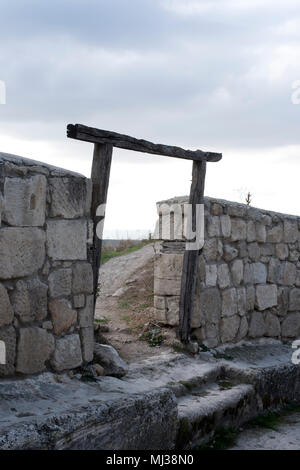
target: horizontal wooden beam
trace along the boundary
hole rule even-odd
[[[109,144],[124,149],[153,154],[197,161],[217,162],[222,159],[222,154],[220,153],[207,152],[199,150],[186,150],[179,147],[157,144],[145,140],[139,139],[109,131],[89,127],[79,124],[69,124],[67,127],[67,137],[96,144]]]

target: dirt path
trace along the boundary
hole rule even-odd
[[[253,427],[242,432],[238,438],[235,445],[230,450],[300,450],[300,413],[298,412],[285,417],[282,421],[274,430],[270,429]]]
[[[154,318],[153,297],[153,272],[154,250],[153,245],[148,245],[138,250],[126,255],[110,259],[100,268],[100,294],[97,301],[95,319],[101,319],[100,330],[97,341],[110,344],[118,351],[121,357],[130,362],[158,354],[164,351],[169,351],[172,344],[176,341],[174,329],[166,328],[160,328],[156,323]],[[141,341],[141,335],[154,332],[159,340],[160,332],[163,339],[160,345],[150,347],[149,340]]]

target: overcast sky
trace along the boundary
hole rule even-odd
[[[0,80],[6,81],[7,103],[0,106],[0,151],[22,155],[90,175],[92,144],[66,139],[66,124],[78,123],[129,134],[156,142],[224,153],[222,162],[208,164],[206,195],[239,201],[248,190],[253,194],[253,206],[300,215],[300,105],[292,104],[291,96],[294,91],[297,100],[300,95],[292,86],[300,77],[300,0],[82,0],[0,0]],[[106,230],[152,229],[155,221],[155,201],[189,193],[192,162],[119,150],[114,153],[108,202]]]

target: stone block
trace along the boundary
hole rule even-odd
[[[175,295],[179,296],[180,294],[181,284],[181,280],[179,279],[177,280],[159,279],[154,278],[154,294],[160,296],[170,296]]]
[[[14,290],[11,296],[11,301],[15,313],[23,323],[35,321],[43,321],[47,316],[47,304],[48,300],[47,298],[48,286],[40,281],[39,279],[35,278],[36,279],[22,280],[18,281]]]
[[[154,267],[154,274],[155,278],[166,279],[181,279],[182,271],[183,258],[183,254],[164,253],[155,260]]]
[[[73,296],[73,307],[76,308],[81,308],[85,307],[85,295],[83,294],[78,294]]]
[[[57,177],[49,178],[49,186],[51,199],[50,214],[51,217],[59,217],[69,219],[79,218],[88,215],[91,207],[91,181],[84,178],[79,178],[65,177],[61,178]]]
[[[229,262],[236,258],[238,255],[238,250],[232,246],[230,245],[225,245],[224,248],[223,256],[225,261]]]
[[[277,286],[275,285],[267,284],[265,285],[258,285],[256,288],[256,307],[261,311],[273,307],[277,305]]]
[[[283,285],[290,286],[294,285],[296,281],[296,268],[295,264],[288,262],[284,262],[281,268],[280,277],[279,283]]]
[[[244,317],[241,317],[239,329],[236,339],[238,340],[236,341],[240,341],[247,336],[248,330],[248,322],[246,316],[242,316]]]
[[[105,375],[108,375],[116,377],[122,377],[127,374],[128,370],[128,365],[120,357],[116,350],[112,346],[108,345],[96,344],[95,347],[95,360],[103,367],[105,371]]]
[[[300,290],[299,288],[295,288],[291,290],[290,289],[289,300],[289,311],[300,311]]]
[[[271,258],[269,263],[268,272],[268,278],[267,276],[268,282],[274,283],[278,283],[279,281],[281,270],[281,262],[277,259],[275,258]]]
[[[250,243],[248,246],[248,250],[249,258],[254,261],[258,261],[260,259],[260,255],[261,253],[259,245],[255,242],[254,243]]]
[[[86,304],[84,308],[80,309],[78,315],[79,323],[80,327],[86,328],[92,326],[94,321],[94,296],[92,295],[87,295],[86,298]]]
[[[200,292],[199,296],[200,314],[204,317],[207,322],[214,323],[218,323],[221,313],[221,298],[220,294],[219,289],[215,288],[210,288]]]
[[[14,314],[7,291],[3,284],[0,284],[0,328],[4,326],[8,325],[12,322]]]
[[[73,268],[73,279],[72,290],[74,294],[85,293],[93,293],[93,273],[91,264],[87,263],[76,263]]]
[[[12,375],[15,373],[15,367],[16,345],[16,334],[15,329],[11,326],[0,329],[0,341],[3,341],[5,344],[6,356],[5,360],[6,364],[0,364],[0,377]]]
[[[289,252],[288,245],[284,244],[285,243],[281,243],[276,245],[276,257],[280,259],[281,260],[285,260],[288,258]]]
[[[247,224],[247,242],[255,242],[256,240],[256,230],[255,223],[252,221],[248,221]]]
[[[221,341],[222,343],[226,343],[234,340],[237,334],[238,334],[240,323],[240,317],[237,315],[233,315],[233,316],[222,318],[220,324],[220,331]]]
[[[292,243],[297,242],[298,238],[298,225],[296,219],[295,221],[289,220],[284,220],[284,239],[285,243]]]
[[[3,215],[3,219],[7,224],[15,226],[43,226],[45,221],[46,199],[46,187],[47,181],[44,175],[36,175],[29,178],[6,178],[4,185],[4,193],[5,207]]]
[[[254,277],[253,264],[246,263],[244,267],[244,283],[247,284],[253,284],[254,282]]]
[[[246,240],[247,236],[247,226],[245,221],[240,219],[232,219],[231,224],[231,240],[234,241],[242,240]]]
[[[300,333],[300,313],[298,312],[296,313],[291,313],[286,316],[283,321],[281,325],[281,332],[283,337],[295,338],[299,337]]]
[[[229,269],[227,264],[222,264],[218,266],[218,284],[221,289],[223,289],[229,286],[230,286],[231,282],[230,276]]]
[[[237,300],[238,312],[240,316],[242,316],[246,314],[247,310],[247,301],[246,288],[244,287],[239,287],[241,288],[237,288]]]
[[[217,338],[219,334],[219,324],[207,323],[205,327],[205,337],[208,339]]]
[[[270,243],[278,243],[282,242],[283,238],[283,228],[281,225],[277,225],[267,230],[267,242]]]
[[[267,280],[267,270],[266,266],[262,263],[253,263],[253,280],[254,284],[265,284]]]
[[[221,233],[222,237],[227,238],[229,238],[231,234],[231,218],[227,215],[223,215],[220,217],[221,229]]]
[[[80,331],[81,343],[82,349],[82,353],[83,361],[86,362],[90,362],[93,360],[94,348],[94,329],[92,325],[91,327],[85,328],[81,328]]]
[[[265,243],[267,238],[267,234],[265,225],[258,223],[256,223],[256,234],[257,242],[261,243]]]
[[[77,314],[76,310],[73,310],[69,301],[65,299],[58,300],[52,300],[49,304],[49,308],[53,325],[53,330],[55,335],[59,335],[64,332],[68,331],[71,326],[76,322],[77,318]]]
[[[280,322],[277,316],[276,316],[269,312],[266,312],[265,317],[265,323],[266,327],[265,336],[272,337],[274,338],[280,336],[281,332]]]
[[[238,310],[237,305],[237,293],[235,288],[231,288],[226,290],[222,292],[222,317],[228,316],[232,316],[236,314]]]
[[[166,320],[168,325],[175,326],[179,324],[179,296],[169,296],[171,297],[166,297],[166,312],[165,310]],[[197,320],[195,324],[194,318],[192,318],[192,323],[191,321],[192,327],[198,326]]]
[[[71,294],[72,280],[72,268],[65,268],[63,269],[57,269],[51,272],[48,278],[49,288],[49,292],[50,298],[56,298],[62,296],[66,297]]]
[[[221,250],[221,246],[217,239],[215,238],[211,238],[213,239],[206,239],[204,243],[203,252],[203,254],[207,262],[216,261],[221,254],[222,254]]]
[[[48,220],[47,225],[47,248],[48,256],[54,260],[85,260],[87,257],[87,222],[84,220]]]
[[[205,266],[206,270],[206,286],[209,287],[215,287],[217,282],[217,278],[218,272],[217,265],[213,264],[215,265],[207,265]]]
[[[249,337],[254,338],[259,337],[263,337],[265,333],[266,329],[266,327],[263,316],[261,312],[254,311],[251,315],[250,320],[249,333]]]
[[[233,217],[244,217],[246,213],[246,207],[243,205],[230,205],[232,206],[228,206],[227,210],[228,214],[229,215]]]
[[[223,209],[222,205],[221,205],[217,203],[213,203],[211,207],[211,214],[215,216],[217,216],[223,214]]]
[[[255,287],[253,286],[248,286],[246,289],[246,309],[247,311],[251,311],[254,310],[255,304]]]
[[[80,338],[78,334],[72,334],[56,340],[55,345],[55,349],[51,363],[55,370],[61,372],[61,371],[76,368],[82,365],[82,356]]]
[[[232,264],[231,269],[232,279],[234,284],[237,285],[241,284],[242,280],[243,280],[244,270],[244,265],[242,260],[236,259]]]
[[[28,328],[21,328],[19,331],[19,337],[17,349],[17,362],[16,371],[25,374],[32,374],[44,371],[46,369],[45,362],[49,360],[54,348],[54,339],[52,335],[42,328],[30,327]]]
[[[1,261],[0,266],[0,279],[9,279],[22,277],[32,275],[43,266],[45,257],[45,234],[40,228],[30,228],[10,227],[8,228],[1,228],[0,233],[0,257]]]
[[[220,220],[218,216],[212,216],[208,218],[207,224],[208,236],[211,237],[216,237],[220,236]]]

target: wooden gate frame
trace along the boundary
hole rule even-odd
[[[92,187],[92,197],[91,216],[94,222],[93,245],[88,257],[93,266],[94,307],[95,307],[102,247],[102,241],[97,237],[96,230],[98,222],[105,217],[96,214],[98,205],[106,203],[113,149],[114,147],[152,154],[185,159],[193,161],[192,180],[189,202],[192,206],[192,229],[196,231],[196,204],[204,204],[204,191],[207,162],[219,162],[222,158],[222,154],[198,150],[192,151],[177,147],[158,144],[109,131],[89,127],[79,124],[68,124],[67,129],[67,137],[78,140],[89,142],[94,144],[93,160],[91,173]],[[179,309],[179,335],[182,342],[186,344],[190,342],[190,333],[198,268],[198,262],[199,250],[185,250],[183,263]]]

